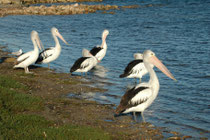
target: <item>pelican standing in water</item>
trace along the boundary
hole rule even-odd
[[[81,57],[75,61],[75,62],[71,68],[70,71],[70,73],[75,72],[79,72],[83,73],[83,72],[87,73],[90,70],[95,66],[96,66],[99,61],[96,57],[91,54],[88,50],[84,49],[83,48],[82,54],[83,54],[87,57]]]
[[[144,64],[143,61],[143,54],[139,53],[135,53],[134,56],[135,60],[131,61],[126,67],[124,70],[124,73],[119,76],[121,78],[125,78],[123,77],[130,78],[139,78],[139,80],[140,78],[139,83],[141,83],[141,78],[146,74],[148,73],[147,69],[146,69]],[[152,69],[155,66],[151,64]]]
[[[48,68],[50,67],[49,64],[51,62],[58,58],[61,52],[61,46],[57,37],[59,37],[64,43],[68,45],[68,44],[63,37],[59,32],[57,28],[53,27],[51,30],[51,32],[55,42],[55,47],[51,47],[46,49],[42,48],[44,49],[39,55],[39,57],[37,61],[35,62],[38,63],[46,63],[48,64]]]
[[[90,50],[90,53],[94,56],[100,61],[103,59],[106,54],[107,49],[106,38],[109,33],[109,31],[108,30],[104,30],[102,34],[102,42],[101,46],[99,46],[95,47]]]
[[[139,84],[126,92],[122,97],[119,105],[116,110],[116,114],[133,112],[136,121],[135,111],[136,112],[141,112],[142,118],[145,123],[145,120],[143,114],[144,110],[152,104],[152,103],[156,98],[158,94],[159,90],[159,81],[157,76],[151,65],[154,65],[162,71],[165,75],[174,80],[176,80],[173,76],[169,71],[161,62],[155,55],[155,53],[150,50],[146,50],[143,54],[143,62],[145,66],[149,73],[150,77],[150,78],[149,82]]]
[[[36,31],[32,31],[31,34],[31,39],[34,46],[34,50],[23,54],[18,57],[15,63],[15,66],[12,68],[23,68],[25,69],[25,73],[32,73],[30,72],[29,71],[28,66],[36,62],[37,59],[39,55],[39,49],[41,49],[40,40],[37,32]]]

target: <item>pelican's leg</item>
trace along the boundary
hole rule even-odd
[[[143,122],[145,122],[144,116],[142,111],[141,114]]]
[[[50,69],[50,63],[48,63],[48,69]]]
[[[136,112],[133,112],[134,119],[137,123],[136,115]]]
[[[141,78],[139,78],[139,83],[141,83]]]
[[[29,71],[28,67],[26,67],[25,68],[24,67],[25,73],[30,74],[34,72],[29,72]]]

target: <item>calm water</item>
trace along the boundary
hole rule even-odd
[[[21,48],[25,51],[32,50],[33,47],[30,38],[30,32],[34,30],[38,31],[41,39],[45,47],[53,46],[54,42],[51,36],[50,30],[53,26],[57,27],[62,35],[72,46],[67,46],[62,42],[62,53],[60,57],[50,65],[59,72],[69,72],[69,68],[73,65],[74,61],[81,56],[81,52],[83,48],[91,49],[94,45],[101,44],[101,34],[104,29],[109,29],[110,33],[107,39],[108,49],[107,54],[98,67],[89,73],[89,76],[83,80],[99,80],[98,85],[109,90],[105,93],[96,93],[98,94],[89,93],[83,94],[84,98],[96,100],[105,103],[113,103],[118,105],[121,97],[127,89],[134,85],[134,79],[122,79],[118,78],[129,61],[133,60],[133,53],[142,52],[146,49],[150,49],[154,51],[157,57],[163,61],[163,62],[174,75],[178,82],[174,82],[155,68],[160,82],[160,89],[158,97],[155,101],[144,113],[146,120],[157,126],[165,127],[179,132],[184,135],[191,135],[196,138],[203,137],[210,137],[210,64],[210,1],[200,0],[185,0],[147,0],[143,1],[109,0],[104,0],[103,4],[110,4],[127,5],[138,4],[143,6],[139,8],[115,11],[115,15],[98,13],[96,14],[74,15],[58,16],[11,16],[0,18],[0,44],[8,47],[9,51],[16,51]],[[147,76],[142,80],[149,80]],[[153,4],[149,8],[147,4]]]

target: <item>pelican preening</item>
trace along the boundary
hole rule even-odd
[[[104,30],[102,34],[102,42],[101,46],[99,46],[95,47],[90,50],[90,53],[94,56],[100,61],[103,59],[106,54],[107,49],[106,38],[108,36],[109,32],[108,30]]]
[[[52,47],[45,49],[42,47],[42,52],[40,52],[38,60],[37,59],[36,63],[47,63],[48,65],[48,69],[49,67],[49,63],[53,61],[58,58],[61,52],[61,46],[57,37],[59,37],[64,43],[68,45],[68,44],[63,37],[59,32],[57,28],[53,27],[51,30],[51,32],[55,42],[55,47]]]
[[[81,57],[75,61],[75,62],[71,68],[70,71],[70,73],[75,72],[79,72],[83,73],[83,72],[87,73],[90,70],[95,66],[96,66],[99,61],[96,57],[91,54],[88,50],[84,49],[83,48],[83,52],[82,50],[83,54],[87,57]]]
[[[19,56],[16,61],[15,66],[12,68],[23,68],[25,69],[25,73],[32,73],[28,71],[28,66],[36,62],[37,59],[39,55],[39,49],[41,49],[40,40],[37,32],[36,31],[32,31],[31,34],[31,39],[34,46],[34,50],[32,51],[30,51]]]
[[[116,114],[133,112],[135,118],[135,112],[141,112],[142,117],[143,121],[145,121],[144,118],[143,113],[145,109],[149,106],[150,106],[157,96],[159,91],[159,81],[154,70],[153,71],[152,65],[154,65],[162,71],[165,75],[174,80],[176,80],[173,76],[169,71],[161,62],[155,55],[155,53],[150,50],[146,50],[143,54],[143,62],[148,72],[149,72],[150,78],[149,82],[139,84],[126,92],[122,97],[119,105],[116,110]]]
[[[135,60],[131,61],[126,67],[124,70],[124,73],[119,76],[121,78],[125,78],[123,77],[130,78],[137,78],[141,79],[139,81],[140,84],[141,80],[142,76],[143,76],[148,73],[148,71],[145,67],[144,63],[143,62],[143,55],[140,53],[135,53],[134,56]],[[155,66],[151,64],[152,69]]]

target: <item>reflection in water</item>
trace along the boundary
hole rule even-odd
[[[99,77],[104,78],[107,76],[108,68],[107,70],[104,66],[100,65],[96,65],[92,70],[93,74]]]
[[[68,97],[71,97],[84,99],[94,101],[100,101],[101,103],[105,103],[109,102],[108,98],[106,97],[108,96],[106,96],[101,93],[87,92],[83,92],[79,94],[71,94],[73,93],[68,94]]]

